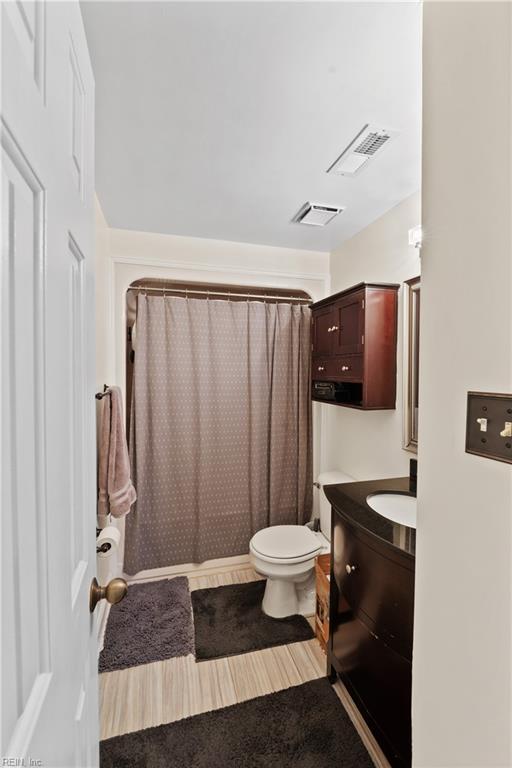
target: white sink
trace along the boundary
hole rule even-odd
[[[376,512],[389,520],[412,528],[416,528],[417,501],[415,497],[401,494],[385,493],[376,493],[368,495],[366,500],[369,506]]]

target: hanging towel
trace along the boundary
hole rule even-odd
[[[98,499],[98,516],[105,516],[110,514],[117,518],[125,516],[136,499],[136,492],[131,480],[128,450],[123,423],[122,400],[120,387],[111,387],[107,396],[103,397],[103,405],[100,440],[98,483],[99,492]]]

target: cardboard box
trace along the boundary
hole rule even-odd
[[[330,554],[325,554],[317,557],[315,562],[316,584],[316,605],[315,628],[316,635],[325,653],[329,637],[329,606],[330,584]]]

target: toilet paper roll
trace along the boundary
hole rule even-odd
[[[111,525],[102,529],[96,540],[97,556],[100,558],[105,558],[111,556],[116,551],[120,541],[121,535],[119,530],[115,526]],[[109,544],[111,546],[104,546]]]

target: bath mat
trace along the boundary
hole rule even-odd
[[[196,661],[204,660],[240,654],[265,648],[312,639],[314,634],[308,621],[302,616],[296,615],[280,619],[275,619],[264,615],[261,606],[266,582],[261,580],[247,583],[223,586],[198,590],[191,593],[194,619]]]
[[[100,768],[252,768],[345,768],[373,768],[373,764],[353,725],[328,681],[324,678],[221,709],[187,718],[173,723],[150,728],[109,739],[100,743]]]
[[[130,585],[126,597],[110,611],[105,632],[104,647],[99,656],[99,672],[113,671],[179,656],[183,656],[194,653],[193,630],[190,595],[187,577],[176,577],[157,581]]]

